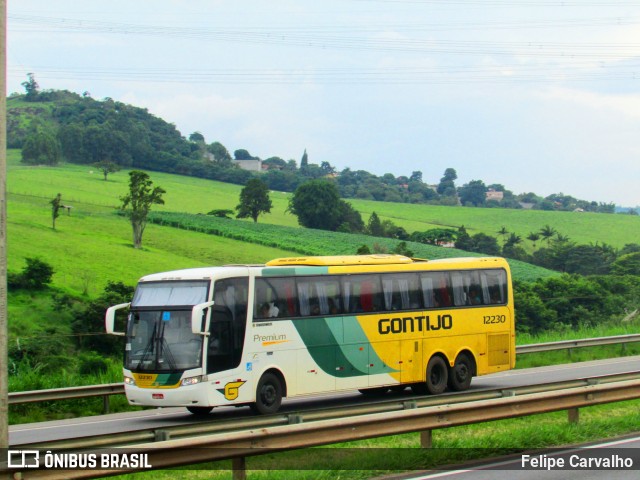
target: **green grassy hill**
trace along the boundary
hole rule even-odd
[[[365,222],[374,210],[383,219],[389,219],[409,232],[426,230],[444,226],[454,228],[464,225],[470,234],[481,232],[494,236],[502,226],[524,238],[531,232],[540,230],[544,225],[549,225],[578,243],[607,243],[615,247],[621,247],[640,238],[640,216],[584,213],[435,206],[379,202],[351,199],[350,203],[361,213]],[[58,193],[62,193],[64,202],[72,205],[77,202],[114,207],[120,204],[119,197],[127,192],[128,174],[124,171],[109,175],[108,181],[104,181],[102,175],[89,166],[68,164],[56,167],[31,167],[20,165],[18,151],[12,150],[9,155],[8,192],[30,195],[51,199]],[[205,213],[213,209],[233,209],[237,205],[241,186],[191,177],[155,172],[150,173],[153,182],[166,190],[165,205],[154,208],[159,211],[175,211],[191,213]],[[290,193],[273,192],[271,196],[273,204],[272,213],[260,217],[259,222],[277,225],[298,226],[296,217],[286,212]],[[523,245],[531,251],[530,242],[525,241]]]
[[[393,249],[393,240],[304,230],[297,227],[296,217],[286,213],[288,194],[272,192],[273,209],[271,214],[262,216],[258,225],[253,225],[251,220],[231,223],[249,232],[222,237],[150,224],[145,233],[142,252],[132,248],[131,229],[126,218],[115,215],[120,199],[128,190],[128,176],[126,171],[110,174],[108,181],[90,167],[68,164],[55,167],[36,167],[21,165],[19,151],[12,150],[8,156],[8,267],[10,271],[21,271],[26,257],[40,257],[55,268],[54,285],[75,294],[87,291],[91,295],[97,295],[109,280],[133,284],[140,276],[153,272],[187,267],[233,263],[259,263],[276,257],[307,253],[321,254],[354,253],[357,246],[376,242]],[[640,218],[632,216],[446,207],[353,201],[365,218],[373,210],[411,231],[445,225],[452,226],[465,225],[470,232],[481,231],[494,235],[502,225],[517,232],[515,225],[524,232],[548,224],[574,239],[586,242],[606,242],[620,247],[640,234]],[[164,205],[155,207],[156,212],[204,213],[217,208],[233,209],[237,205],[240,186],[183,176],[151,172],[152,181],[167,191]],[[519,262],[511,262],[515,278],[529,280],[554,273]],[[416,244],[409,246],[417,256],[432,258],[465,254],[459,251]],[[49,200],[61,192],[64,204],[72,207],[70,215],[64,214],[58,219],[56,231],[52,229]],[[289,227],[284,233],[272,226]],[[203,216],[199,220],[213,220]]]
[[[277,191],[272,194],[274,206],[272,213],[261,217],[258,226],[248,222],[231,222],[246,229],[265,228],[269,225],[290,228],[284,232],[277,230],[238,235],[234,239],[152,225],[148,225],[143,241],[144,249],[140,252],[132,248],[131,229],[126,218],[115,215],[120,199],[128,190],[128,175],[124,171],[110,175],[108,181],[90,167],[69,164],[56,167],[28,167],[19,163],[19,152],[11,150],[8,165],[8,266],[10,271],[18,271],[24,267],[24,258],[38,256],[55,268],[54,284],[75,294],[87,291],[91,295],[98,294],[109,280],[134,284],[139,277],[151,272],[196,266],[232,263],[260,263],[276,257],[302,253],[325,254],[354,253],[359,245],[379,243],[392,250],[395,240],[304,230],[297,226],[296,217],[285,212],[288,196]],[[164,205],[154,207],[157,212],[205,213],[215,208],[234,208],[238,201],[240,186],[182,176],[152,172],[153,184],[162,186],[167,191]],[[432,258],[468,255],[464,252],[416,244],[410,246],[417,256]],[[529,280],[549,275],[550,271],[513,261],[514,277]],[[63,204],[72,206],[70,214],[63,213],[57,222],[57,230],[52,229],[49,201],[58,193],[62,193]],[[401,212],[408,205],[379,203],[376,207],[394,207]]]

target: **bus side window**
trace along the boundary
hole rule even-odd
[[[370,312],[374,309],[373,300],[373,288],[371,282],[365,281],[360,284],[360,304],[362,311],[366,312]]]
[[[298,295],[294,277],[264,277],[262,278],[256,278],[255,285],[256,289],[254,305],[255,318],[293,317],[298,316]]]
[[[303,316],[332,315],[342,313],[340,298],[340,284],[338,278],[315,277],[308,277],[303,279],[299,278],[297,284],[298,300],[300,308],[300,314]]]
[[[425,307],[430,308],[440,308],[452,306],[452,295],[449,274],[445,272],[430,272],[421,274],[421,284],[423,292],[423,296]]]
[[[341,291],[342,306],[345,313],[352,313],[382,311],[384,310],[384,300],[379,275],[344,275],[342,280]]]
[[[382,276],[382,286],[384,305],[384,309],[388,311],[405,310],[420,308],[422,305],[420,297],[420,289],[418,285],[418,279],[416,274],[389,274]]]
[[[482,272],[481,277],[481,282],[485,300],[485,303],[494,304],[502,304],[506,303],[506,276],[503,270],[489,270],[491,271]]]

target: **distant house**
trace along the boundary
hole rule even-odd
[[[261,172],[262,170],[262,159],[252,159],[250,160],[232,160],[233,163],[237,165],[242,169],[250,171]]]
[[[485,193],[486,197],[486,201],[492,200],[499,201],[503,200],[504,196],[504,192],[500,191],[497,191],[493,189],[490,189]]]

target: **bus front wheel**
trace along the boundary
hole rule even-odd
[[[428,363],[426,371],[426,386],[429,393],[434,395],[442,393],[446,388],[448,380],[448,366],[441,356],[433,356]]]
[[[256,400],[254,404],[252,404],[252,408],[256,413],[265,414],[271,414],[277,412],[281,405],[283,394],[283,388],[281,380],[274,373],[265,373],[259,380],[256,392]]]

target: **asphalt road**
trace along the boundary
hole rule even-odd
[[[205,419],[190,414],[183,408],[152,409],[138,412],[122,413],[57,421],[17,425],[11,426],[9,430],[9,442],[12,447],[30,443],[82,437],[110,433],[119,433],[144,429],[151,429],[202,422],[214,422],[220,419],[248,417],[253,415],[247,407],[236,408],[226,407],[216,409]],[[640,371],[640,356],[620,358],[518,370],[474,378],[470,391],[479,391],[485,389],[507,388],[559,381],[563,381],[593,376]],[[284,399],[282,413],[325,407],[365,403],[371,401],[379,401],[379,397],[372,399],[353,391],[344,393],[309,397],[291,400]],[[395,395],[404,395],[408,400],[413,396],[407,388],[405,393]]]

